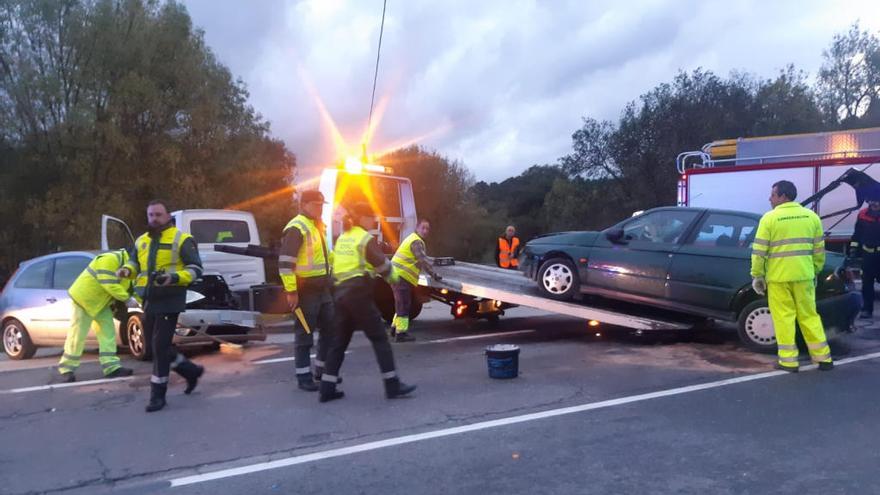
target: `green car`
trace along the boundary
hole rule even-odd
[[[559,300],[573,300],[579,293],[625,304],[634,310],[647,307],[686,316],[737,322],[740,338],[751,348],[774,352],[776,343],[766,298],[755,293],[751,287],[750,266],[751,245],[761,216],[752,213],[700,208],[664,207],[650,210],[621,222],[601,232],[568,232],[544,235],[528,242],[524,248],[522,270],[537,283],[539,290],[548,297]],[[828,251],[825,266],[818,279],[817,292],[818,310],[829,333],[850,330],[861,306],[861,299],[844,267],[844,256]]]

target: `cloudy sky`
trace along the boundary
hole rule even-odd
[[[585,116],[615,120],[624,104],[674,76],[679,69],[707,68],[725,76],[736,69],[771,78],[789,62],[815,76],[832,36],[859,19],[863,28],[880,31],[875,1],[783,0],[692,1],[620,0],[539,1],[517,0],[388,0],[376,97],[382,115],[369,147],[373,153],[415,142],[464,163],[481,180],[497,181],[517,174],[531,165],[552,163],[570,150],[570,137]],[[367,125],[383,0],[318,0],[310,1],[252,0],[184,0],[196,26],[204,30],[207,42],[222,62],[248,85],[252,104],[272,125],[272,130],[297,156],[302,180],[338,158],[332,132],[323,115],[331,117],[344,139],[355,150]]]

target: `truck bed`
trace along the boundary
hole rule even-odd
[[[434,266],[435,271],[444,278],[439,282],[422,275],[419,281],[421,285],[437,289],[446,289],[471,296],[500,301],[511,304],[533,308],[548,312],[590,320],[595,320],[603,323],[640,330],[681,330],[691,328],[690,324],[648,316],[632,314],[611,309],[588,305],[577,302],[566,302],[554,300],[541,295],[535,283],[529,279],[521,272],[483,265],[461,262],[456,260],[454,265],[444,266]]]

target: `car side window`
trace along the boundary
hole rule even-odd
[[[680,211],[672,210],[663,210],[640,215],[623,226],[625,240],[665,244],[673,244],[677,243],[698,214],[697,212],[684,210]]]
[[[21,274],[17,278],[13,287],[25,289],[44,289],[50,287],[50,279],[54,260],[49,259],[32,265],[25,268]]]
[[[708,248],[723,247],[749,248],[756,232],[758,220],[753,218],[742,216],[716,213],[708,214],[701,224],[696,236],[689,244],[694,246]]]
[[[90,258],[82,256],[69,256],[69,257],[56,258],[53,279],[53,288],[65,290],[69,288],[90,262]]]

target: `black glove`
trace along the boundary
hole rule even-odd
[[[433,275],[432,273],[432,278],[436,281],[441,281],[443,278],[439,274],[435,273]]]
[[[154,280],[155,285],[160,286],[166,286],[171,284],[172,280],[172,275],[167,273],[161,273],[157,274]]]

